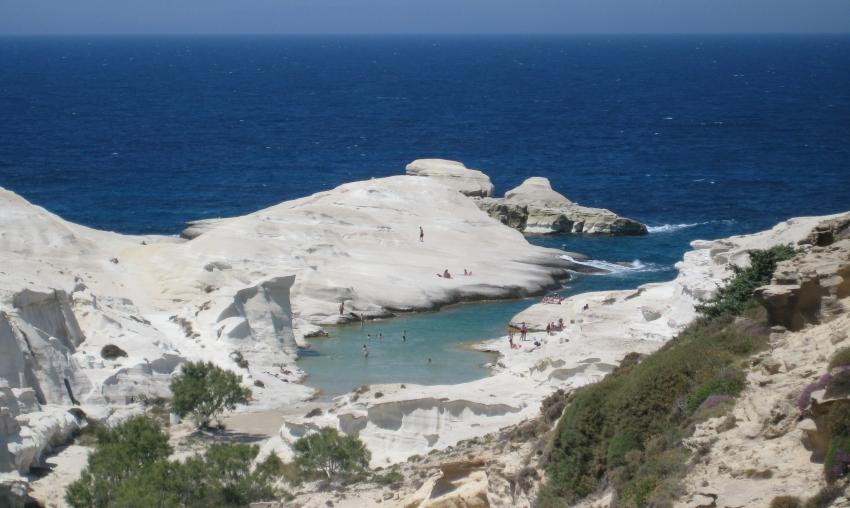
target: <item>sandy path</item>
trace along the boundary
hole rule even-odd
[[[47,460],[46,465],[52,469],[48,475],[30,480],[30,496],[48,507],[68,507],[64,500],[65,491],[68,485],[78,479],[81,471],[85,466],[92,448],[72,444],[61,449]]]

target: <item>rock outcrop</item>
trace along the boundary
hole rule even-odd
[[[414,176],[428,177],[437,180],[445,185],[458,191],[467,196],[476,197],[492,197],[495,189],[488,176],[481,171],[467,168],[463,163],[459,162],[441,159],[417,159],[406,166],[406,174]]]
[[[648,233],[646,226],[634,220],[622,217],[606,209],[590,208],[578,205],[552,189],[548,179],[541,177],[530,177],[519,186],[507,192],[504,198],[487,198],[478,200],[479,207],[502,223],[524,232],[533,234],[576,233],[595,235],[640,235]]]
[[[364,318],[387,317],[398,311],[432,310],[459,301],[524,296],[557,287],[569,276],[567,270],[581,266],[559,257],[563,252],[531,245],[519,233],[495,221],[479,210],[472,200],[434,178],[395,176],[342,185],[332,190],[284,203],[241,217],[196,223],[185,236],[196,236],[176,250],[191,254],[199,263],[192,274],[198,285],[220,287],[218,280],[234,273],[290,273],[296,276],[292,289],[292,309],[298,318],[316,324],[346,323]],[[446,270],[455,275],[451,280],[436,276]],[[466,268],[474,274],[470,277],[458,276]],[[420,225],[424,231],[424,242],[419,239]],[[174,273],[173,278],[186,278],[185,274]],[[343,314],[339,313],[339,303],[344,302]]]
[[[771,284],[758,290],[759,297],[775,324],[770,335],[770,349],[753,356],[747,375],[747,386],[730,413],[698,424],[685,443],[695,454],[694,466],[685,479],[686,494],[677,505],[725,508],[744,506],[770,506],[775,497],[786,496],[805,502],[817,496],[828,485],[824,463],[830,441],[830,425],[826,416],[834,404],[849,404],[846,380],[849,367],[844,360],[830,370],[830,360],[838,350],[847,348],[850,328],[850,293],[847,288],[850,241],[830,232],[836,224],[848,224],[848,215],[819,223],[801,243],[812,246],[807,251],[779,264]],[[847,498],[840,496],[828,506],[847,506]],[[828,499],[817,505],[827,507]]]
[[[779,325],[791,330],[800,330],[805,324],[818,324],[823,316],[830,316],[844,311],[839,301],[850,295],[850,239],[835,240],[841,236],[833,234],[829,229],[829,224],[824,224],[813,232],[813,246],[804,254],[779,264],[770,285],[759,288],[756,292],[756,298],[767,308],[770,325]],[[844,222],[850,223],[850,216],[829,222],[833,224]]]

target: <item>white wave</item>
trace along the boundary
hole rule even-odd
[[[700,222],[698,223],[665,224],[660,226],[647,226],[647,231],[650,233],[666,233],[708,224],[710,222]]]
[[[638,259],[628,263],[614,263],[602,260],[595,260],[591,259],[583,261],[579,261],[566,254],[559,256],[563,259],[570,261],[579,265],[590,267],[608,272],[614,274],[656,271],[664,269],[657,265],[651,263],[647,264]]]

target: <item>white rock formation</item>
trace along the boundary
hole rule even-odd
[[[730,273],[729,264],[746,265],[749,250],[796,243],[824,218],[799,218],[782,223],[767,231],[715,241],[695,241],[678,266],[679,274],[674,281],[645,285],[635,290],[587,293],[568,298],[560,304],[538,303],[511,319],[515,326],[525,321],[531,329],[528,342],[520,342],[518,333],[514,339],[521,348],[511,350],[506,337],[483,343],[480,348],[501,353],[492,376],[472,382],[447,386],[382,385],[337,398],[333,411],[314,418],[292,418],[282,427],[279,446],[284,450],[297,438],[315,428],[330,425],[363,439],[372,453],[372,465],[381,466],[402,461],[414,454],[422,455],[530,418],[538,413],[541,400],[558,388],[569,390],[601,379],[630,352],[650,354],[684,328],[695,316],[694,304],[709,297]],[[565,330],[549,336],[544,331],[546,323],[565,321]]]
[[[460,162],[441,159],[417,159],[406,166],[406,174],[414,176],[430,177],[460,192],[465,195],[475,197],[492,197],[495,190],[494,186],[487,175],[478,170],[466,168],[464,164]]]
[[[22,390],[20,398],[8,403],[1,472],[26,469],[81,422],[66,409],[79,402],[86,414],[103,420],[131,413],[136,401],[169,397],[168,382],[184,360],[206,360],[240,373],[254,391],[253,410],[274,408],[311,397],[313,390],[298,383],[304,375],[296,365],[297,345],[292,325],[294,308],[304,329],[299,335],[318,333],[313,324],[389,315],[392,311],[428,309],[463,300],[526,295],[560,285],[575,264],[557,257],[562,252],[532,246],[517,232],[487,217],[469,198],[434,179],[402,176],[350,184],[238,218],[205,222],[200,235],[190,241],[162,237],[117,235],[70,223],[0,188],[0,376],[12,390]],[[436,276],[447,268],[457,276],[449,279]],[[424,242],[419,241],[419,225],[425,228]],[[338,313],[339,301],[345,301],[345,314]],[[459,276],[465,267],[473,276]]]
[[[458,301],[524,296],[558,286],[568,276],[565,269],[582,267],[557,256],[562,252],[530,245],[521,234],[498,223],[479,210],[472,200],[434,179],[408,176],[396,176],[346,184],[329,191],[281,204],[241,217],[193,223],[183,235],[194,238],[182,247],[212,272],[166,273],[166,278],[192,277],[199,284],[218,286],[217,278],[231,270],[259,273],[281,271],[297,275],[292,291],[293,309],[300,319],[319,324],[356,321],[362,313],[367,318],[385,316],[397,311],[427,310]],[[452,280],[436,276],[448,268]],[[419,226],[424,228],[424,242],[419,242]],[[462,277],[463,269],[471,270],[474,276]],[[339,302],[344,302],[344,314],[339,314]]]
[[[479,206],[495,218],[508,225],[526,233],[539,234],[564,233],[573,233],[613,235],[640,235],[648,233],[645,225],[631,219],[622,217],[606,209],[591,208],[578,205],[552,189],[549,180],[543,177],[532,177],[525,180],[520,186],[508,191],[502,199],[492,198],[478,200]]]

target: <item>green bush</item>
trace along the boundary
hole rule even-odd
[[[167,458],[171,452],[167,437],[155,422],[145,417],[134,417],[114,429],[98,428],[96,432],[97,446],[96,451],[89,456],[88,466],[82,471],[80,478],[68,487],[66,497],[69,504],[78,507],[89,507],[112,506],[119,487],[137,471]]]
[[[806,501],[804,505],[805,508],[826,508],[830,506],[832,502],[844,493],[844,489],[833,484],[824,487],[814,496]]]
[[[203,455],[188,458],[183,462],[167,460],[171,452],[166,436],[155,421],[145,417],[136,417],[111,430],[98,430],[98,443],[79,479],[70,485],[66,492],[66,501],[75,508],[92,507],[174,507],[245,506],[255,501],[268,500],[279,497],[272,487],[281,470],[281,461],[273,454],[252,469],[252,464],[260,448],[244,444],[213,444]]]
[[[710,301],[697,307],[698,312],[705,318],[709,319],[727,316],[735,316],[743,314],[752,301],[752,295],[755,289],[769,283],[774,272],[777,263],[791,258],[799,252],[791,246],[777,246],[767,250],[754,250],[749,252],[750,266],[746,268],[741,268],[732,264],[733,276],[724,287],[721,287]]]
[[[730,372],[724,372],[719,376],[708,380],[695,389],[687,398],[687,406],[689,414],[695,412],[707,398],[712,395],[722,395],[737,396],[745,385],[745,374],[739,370],[734,370]]]
[[[374,482],[380,485],[391,486],[400,485],[404,481],[404,477],[399,471],[397,467],[395,467],[383,474],[376,474],[372,477]]]
[[[850,365],[850,347],[844,347],[834,353],[831,358],[829,364],[829,368],[830,370],[837,367]]]
[[[222,411],[234,409],[236,404],[246,403],[251,394],[250,389],[241,386],[242,377],[231,371],[222,369],[209,362],[199,362],[184,363],[180,373],[173,378],[170,384],[171,391],[173,392],[172,411],[184,418],[188,413],[199,427],[206,427],[212,419],[219,415]]]
[[[789,496],[779,496],[774,498],[770,503],[769,508],[801,508],[802,504],[801,500],[795,496]]]
[[[371,455],[363,442],[357,437],[340,435],[337,430],[329,427],[325,427],[316,432],[298,439],[294,444],[294,449],[296,453],[296,464],[307,473],[324,475],[328,481],[335,478],[344,479],[350,475],[361,472],[368,466]]]

